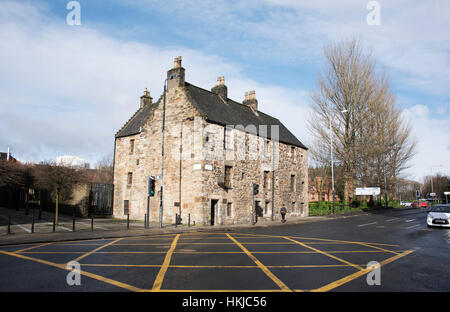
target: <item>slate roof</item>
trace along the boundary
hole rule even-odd
[[[253,125],[256,127],[256,131],[259,132],[261,126],[267,125],[267,134],[261,133],[252,133],[264,137],[271,137],[270,131],[272,125],[279,125],[279,141],[283,143],[307,149],[278,119],[258,111],[257,114],[248,106],[229,99],[225,102],[216,94],[210,91],[200,88],[189,83],[185,82],[185,87],[188,94],[199,111],[206,119],[209,122],[225,126],[228,125],[241,125],[247,130],[251,129],[246,126]],[[152,110],[159,105],[160,100],[152,105],[146,105],[138,110],[116,134],[116,138],[133,135],[139,133],[142,127],[150,116]]]
[[[128,136],[132,135],[137,134],[141,131],[141,126],[142,128],[151,114],[151,111],[155,109],[159,105],[159,101],[150,105],[145,105],[137,110],[133,115],[125,124],[115,135],[116,138]]]

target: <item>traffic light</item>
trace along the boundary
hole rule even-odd
[[[149,196],[153,197],[155,194],[155,178],[154,176],[150,176],[148,179],[148,196]]]
[[[253,184],[253,194],[256,195],[259,193],[259,185],[257,184]]]

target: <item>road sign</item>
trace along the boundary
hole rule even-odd
[[[355,195],[380,195],[381,192],[380,187],[364,187],[362,188],[356,188],[355,191]]]
[[[444,195],[450,195],[450,192],[444,192]]]

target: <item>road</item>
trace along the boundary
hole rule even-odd
[[[289,220],[283,226],[239,229],[223,233],[209,232],[199,232],[81,241],[35,244],[0,247],[0,291],[156,291],[163,292],[196,291],[250,291],[273,292],[308,291],[450,291],[450,231],[445,229],[427,228],[425,223],[426,211],[417,209],[404,210],[389,210],[316,222],[289,225]],[[68,271],[66,263],[76,260],[81,266],[80,285],[69,286],[67,282]],[[380,264],[379,285],[370,286],[367,282],[367,264],[373,260]]]

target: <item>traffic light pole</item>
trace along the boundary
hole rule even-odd
[[[255,224],[254,219],[254,213],[255,209],[254,202],[254,185],[252,182],[252,203],[251,218],[251,222],[253,226]]]

